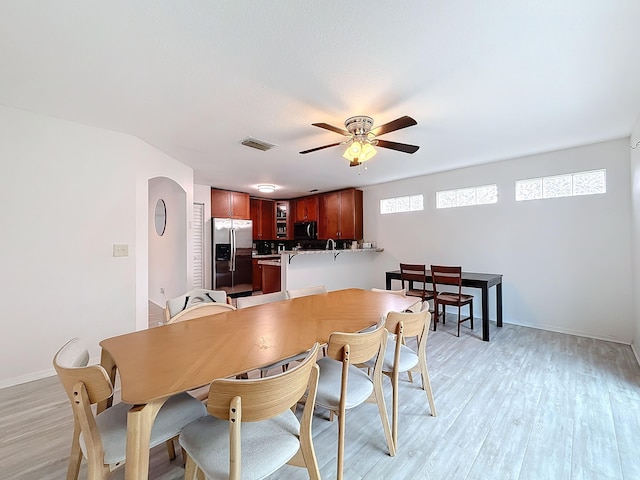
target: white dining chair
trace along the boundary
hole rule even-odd
[[[229,299],[225,291],[221,290],[193,289],[188,291],[184,294],[174,298],[167,300],[165,308],[165,323],[169,323],[169,320],[176,315],[193,306],[205,303],[212,303],[229,304]]]
[[[313,295],[327,293],[328,291],[327,287],[323,285],[319,286],[316,286],[297,289],[291,289],[287,290],[290,299]]]
[[[113,397],[114,387],[105,369],[100,365],[88,365],[89,352],[80,339],[74,338],[61,347],[54,357],[53,365],[68,397],[73,411],[74,421],[74,429],[67,476],[67,480],[76,480],[83,455],[87,460],[89,479],[106,479],[111,471],[122,466],[126,460],[127,414],[133,405],[118,403],[95,415],[94,405]],[[151,431],[150,448],[166,442],[170,458],[175,459],[175,452],[172,439],[178,436],[184,426],[207,414],[203,403],[186,393],[180,393],[169,398],[160,409],[154,421]]]
[[[252,306],[265,304],[277,301],[287,300],[289,297],[286,291],[279,291],[281,292],[276,292],[265,294],[238,297],[236,300],[236,304],[237,308],[246,308]]]
[[[319,347],[317,342],[310,350],[302,363],[284,373],[265,378],[245,380],[219,379],[212,382],[209,391],[207,405],[208,416],[200,418],[184,428],[180,436],[180,443],[187,455],[185,470],[185,479],[201,478],[200,473],[211,479],[226,478],[231,480],[250,479],[260,479],[270,475],[287,463],[306,468],[310,479],[319,480],[320,475],[313,445],[312,432],[313,409],[318,379],[318,368],[315,363]],[[294,412],[295,405],[306,394],[306,402],[300,421]]]

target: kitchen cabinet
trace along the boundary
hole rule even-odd
[[[262,290],[263,294],[272,293],[281,291],[281,266],[265,264],[266,265],[261,265],[262,269]]]
[[[276,235],[276,239],[283,240],[292,239],[293,231],[291,223],[290,201],[276,201],[276,217],[275,221]]]
[[[276,225],[275,221],[276,209],[276,202],[272,200],[259,199],[255,198],[250,198],[250,209],[253,231],[253,240],[273,240],[276,238],[275,229]]]
[[[249,194],[245,193],[211,188],[211,214],[212,218],[221,218],[250,219],[250,199]]]
[[[294,209],[294,222],[313,221],[318,221],[319,199],[319,195],[313,195],[311,196],[303,197],[299,198],[294,201],[295,208]]]
[[[319,239],[326,239],[361,240],[363,237],[363,191],[355,189],[341,190],[343,191],[330,192],[322,195],[319,208],[320,220],[318,228],[318,235]]]
[[[258,265],[259,259],[252,259],[252,287],[253,291],[258,291],[262,290],[262,265]]]

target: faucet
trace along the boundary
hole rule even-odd
[[[329,238],[327,241],[325,250],[326,249],[327,251],[329,248],[329,244],[331,244],[332,248],[332,250],[335,250],[335,241],[333,239]]]

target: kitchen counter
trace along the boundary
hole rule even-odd
[[[325,285],[330,291],[345,288],[363,288],[367,289],[373,286],[372,279],[377,277],[379,261],[378,256],[385,250],[381,248],[364,249],[306,250],[287,250],[283,252],[281,261],[282,289],[291,289],[302,288],[317,285]]]
[[[275,259],[280,258],[280,254],[253,254],[252,257],[254,259]]]
[[[333,254],[335,259],[339,254],[344,253],[352,254],[363,253],[370,253],[374,252],[377,253],[385,251],[383,248],[371,248],[367,249],[345,249],[303,250],[288,250],[281,252],[289,256],[289,262],[291,262],[291,259],[297,255],[312,255]]]
[[[277,259],[262,259],[258,260],[258,264],[260,265],[264,265],[280,267],[281,265],[281,261],[278,255]]]

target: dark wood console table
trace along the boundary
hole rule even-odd
[[[502,274],[474,273],[462,271],[462,287],[477,288],[481,289],[482,307],[482,337],[484,341],[490,341],[488,296],[490,287],[496,286],[496,300],[497,326],[502,328]],[[401,281],[400,270],[386,271],[386,289],[390,290],[392,281],[393,280]],[[431,282],[431,271],[427,269],[427,281]]]

